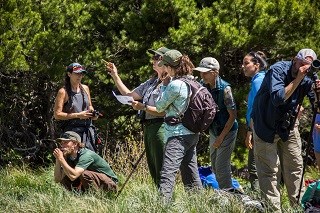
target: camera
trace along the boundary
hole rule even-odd
[[[98,110],[94,110],[91,112],[93,117],[100,116],[101,114]]]
[[[319,59],[315,59],[311,64],[311,65],[308,71],[308,74],[312,75],[318,71],[319,71],[320,67],[320,61]]]
[[[137,119],[141,120],[139,121],[143,123],[144,122],[146,118],[146,114],[144,110],[138,110],[136,117],[137,115]]]
[[[284,129],[293,130],[294,128],[296,117],[295,113],[290,110],[284,115],[282,122],[283,121],[281,125],[281,128]]]

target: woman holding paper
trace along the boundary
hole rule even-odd
[[[164,136],[164,130],[163,126],[164,122],[163,116],[164,118],[165,113],[159,113],[156,111],[155,104],[160,92],[160,87],[163,78],[165,74],[162,67],[161,69],[158,65],[158,63],[161,59],[163,54],[167,52],[169,49],[165,47],[162,47],[156,50],[148,50],[149,53],[153,54],[152,61],[155,74],[153,77],[142,83],[132,91],[127,88],[122,81],[118,74],[116,66],[112,63],[106,61],[106,68],[109,73],[112,77],[118,89],[122,95],[129,96],[133,97],[132,105],[133,109],[138,110],[141,120],[143,124],[144,138],[144,142],[146,151],[147,161],[150,173],[155,184],[159,187],[160,177],[160,173],[162,166],[163,162]]]

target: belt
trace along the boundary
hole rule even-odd
[[[156,118],[152,119],[145,119],[143,122],[143,124],[149,125],[148,124],[160,123],[164,122],[164,118]]]

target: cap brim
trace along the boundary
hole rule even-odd
[[[156,55],[156,54],[162,56],[165,54],[163,53],[155,50],[149,49],[148,48],[148,52],[151,54]]]
[[[193,69],[194,71],[205,72],[211,71],[212,69],[201,67],[197,67]]]
[[[57,138],[56,140],[57,142],[68,141],[72,140],[73,139],[61,138]]]

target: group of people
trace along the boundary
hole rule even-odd
[[[209,142],[212,173],[215,173],[220,189],[227,189],[232,188],[231,170],[231,155],[235,146],[238,128],[236,103],[229,83],[220,77],[220,64],[214,57],[204,57],[196,68],[189,57],[177,50],[162,47],[156,50],[148,50],[152,55],[152,60],[154,75],[133,90],[128,89],[119,76],[117,67],[113,63],[107,62],[106,69],[113,79],[116,86],[121,94],[133,97],[132,108],[142,112],[144,142],[149,170],[154,183],[167,204],[171,200],[175,183],[176,174],[180,170],[183,184],[187,190],[199,190],[203,188],[199,177],[196,150],[196,146],[199,139],[199,133],[194,133],[179,122],[171,123],[168,118],[177,117],[185,112],[188,105],[190,92],[187,84],[179,78],[194,78],[193,71],[199,72],[202,85],[208,89],[216,103],[218,109],[215,117],[209,129],[210,138]],[[313,104],[316,99],[312,87],[315,78],[307,74],[312,62],[318,58],[312,49],[303,49],[290,61],[279,61],[268,68],[265,55],[262,51],[250,52],[244,56],[242,65],[245,76],[251,77],[251,87],[247,97],[247,108],[246,119],[247,131],[245,143],[249,150],[248,164],[252,189],[260,190],[263,197],[271,203],[275,211],[281,212],[279,183],[281,174],[291,203],[297,204],[303,167],[301,141],[296,122],[297,116],[301,110],[303,98],[307,95]],[[80,178],[81,187],[92,184],[94,187],[116,190],[117,177],[106,162],[99,155],[95,154],[92,120],[98,118],[92,114],[93,109],[90,97],[89,88],[80,82],[86,70],[79,64],[73,63],[67,68],[65,86],[59,90],[56,100],[54,113],[55,119],[68,121],[64,128],[65,135],[57,140],[63,148],[53,151],[56,158],[55,181],[65,183],[67,178],[71,182]]]

